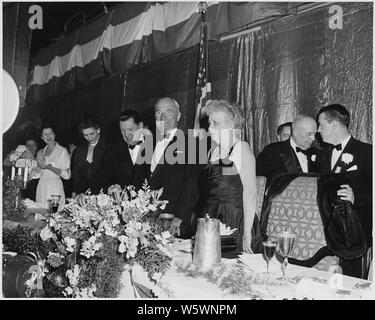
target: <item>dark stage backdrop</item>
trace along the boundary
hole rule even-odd
[[[330,103],[340,103],[349,108],[352,117],[351,130],[354,136],[363,141],[372,143],[372,38],[373,12],[372,3],[342,3],[343,13],[343,29],[331,30],[328,23],[330,15],[326,6],[301,15],[286,17],[265,25],[259,31],[220,43],[211,40],[209,47],[210,67],[212,86],[212,97],[218,99],[223,98],[239,104],[246,116],[246,124],[243,134],[245,139],[250,142],[255,154],[259,153],[267,143],[275,140],[276,129],[279,124],[293,119],[296,114],[303,113],[314,116],[320,107]],[[115,135],[110,131],[118,128],[114,120],[121,110],[130,108],[138,110],[145,118],[150,126],[153,122],[153,106],[157,98],[167,95],[175,97],[180,103],[182,110],[181,128],[186,129],[192,127],[194,118],[194,98],[198,53],[198,47],[196,46],[141,66],[128,69],[123,75],[106,76],[96,80],[89,85],[62,96],[58,96],[36,103],[31,99],[25,109],[25,118],[32,117],[57,123],[59,139],[67,142],[74,139],[74,119],[85,110],[91,110],[97,113],[105,126],[106,135]],[[18,136],[15,131],[11,138]]]
[[[350,127],[353,137],[372,144],[372,4],[368,3],[355,4],[347,3],[342,5],[344,14],[342,30],[330,30],[328,21],[330,16],[327,7],[315,10],[300,16],[280,19],[263,27],[257,32],[220,43],[211,41],[209,47],[210,69],[213,99],[226,99],[239,105],[242,109],[246,119],[243,136],[251,145],[256,155],[260,152],[266,144],[275,141],[277,126],[282,123],[292,121],[297,114],[302,113],[315,117],[318,111],[322,106],[333,103],[341,103],[350,110],[352,120]],[[171,95],[179,101],[183,110],[182,125],[183,129],[192,128],[194,120],[194,95],[197,65],[198,47],[186,51],[142,67],[130,69],[127,75],[125,102],[126,107],[140,110],[151,119],[153,104],[156,98],[165,95]]]

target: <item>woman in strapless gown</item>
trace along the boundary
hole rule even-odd
[[[208,163],[202,170],[199,179],[200,196],[201,200],[199,216],[203,217],[207,214],[212,218],[218,219],[226,225],[237,230],[233,235],[237,244],[237,252],[244,252],[253,253],[253,248],[259,240],[253,227],[256,209],[256,192],[255,159],[248,143],[240,140],[240,129],[243,122],[240,111],[234,106],[223,100],[216,100],[210,102],[204,109],[209,119],[209,132],[212,139],[212,147],[209,153]]]

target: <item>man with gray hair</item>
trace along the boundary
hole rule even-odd
[[[285,173],[293,174],[302,173],[316,172],[315,164],[316,150],[312,148],[312,144],[315,139],[315,135],[317,130],[317,125],[314,119],[305,115],[298,115],[292,123],[292,133],[291,138],[285,141],[274,143],[267,145],[264,149],[258,156],[256,160],[256,170],[258,176],[267,176],[267,187],[275,176]]]
[[[163,213],[170,213],[174,215],[171,227],[171,233],[179,236],[185,238],[191,237],[195,231],[193,212],[195,205],[198,200],[198,180],[199,166],[195,163],[189,163],[188,159],[189,153],[189,145],[187,137],[182,131],[178,129],[178,125],[181,115],[179,106],[176,100],[171,97],[164,97],[157,100],[154,111],[156,123],[156,144],[151,161],[150,169],[151,173],[149,181],[151,189],[157,189],[164,188],[161,198],[169,201]]]

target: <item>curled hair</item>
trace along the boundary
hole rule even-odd
[[[225,100],[211,100],[204,109],[206,110],[204,110],[208,117],[211,113],[218,111],[221,111],[225,113],[228,117],[234,124],[235,129],[241,129],[243,125],[244,121],[243,112],[239,109],[238,105],[232,104],[231,104]]]
[[[329,122],[333,122],[331,121],[335,120],[343,125],[348,128],[349,127],[350,119],[350,114],[348,110],[343,106],[339,104],[331,104],[320,109],[318,115],[318,116],[323,113],[325,114],[326,120]]]
[[[53,125],[49,123],[46,123],[42,125],[41,130],[41,135],[43,134],[43,130],[46,129],[51,129],[56,136],[56,131],[54,125]]]
[[[140,121],[141,123],[142,121],[140,114],[137,111],[129,109],[122,112],[121,113],[119,117],[119,121],[126,121],[130,119],[133,119],[134,123],[138,125],[139,125]]]
[[[85,129],[92,128],[96,129],[100,128],[100,124],[98,120],[92,115],[83,115],[81,119],[80,127],[82,130]]]

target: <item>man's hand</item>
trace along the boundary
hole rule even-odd
[[[173,237],[176,233],[178,237],[179,235],[180,237],[180,225],[182,221],[181,219],[174,217],[171,224],[171,228],[170,232]]]
[[[340,196],[341,199],[344,200],[351,202],[353,205],[354,203],[354,193],[352,189],[349,185],[345,184],[343,185],[341,185],[339,190],[337,191],[337,195]]]

